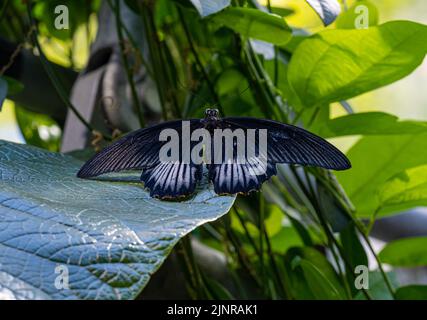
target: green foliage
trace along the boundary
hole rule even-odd
[[[347,154],[352,164],[352,170],[348,172],[340,172],[336,174],[357,210],[358,215],[365,217],[371,217],[376,213],[381,215],[382,211],[380,210],[379,189],[384,183],[395,175],[409,168],[427,163],[427,133],[420,133],[416,134],[387,135],[379,136],[366,136],[361,139],[351,148]]]
[[[396,290],[396,299],[401,300],[427,300],[427,286],[419,285],[411,285],[407,286],[401,287]]]
[[[294,297],[298,299],[308,299],[312,298],[319,299],[336,300],[345,298],[345,292],[333,268],[325,257],[321,253],[314,249],[309,247],[294,247],[289,249],[285,257],[286,266],[288,270],[287,275],[291,284],[291,291]]]
[[[153,199],[141,187],[138,181],[139,174],[124,174],[110,177],[103,182],[78,179],[75,175],[82,163],[74,158],[56,153],[52,153],[33,147],[0,141],[0,231],[0,246],[5,248],[0,256],[1,269],[0,284],[8,283],[9,298],[24,299],[50,298],[57,299],[71,298],[98,299],[124,299],[135,298],[148,282],[152,274],[162,263],[178,240],[199,225],[218,218],[227,212],[234,201],[234,197],[216,196],[211,189],[204,186],[196,196],[184,202],[166,202]],[[55,268],[59,265],[67,266],[69,273],[70,290],[60,290],[55,287]]]
[[[406,238],[393,241],[387,244],[380,253],[379,256],[382,262],[395,266],[404,267],[408,267],[427,266],[427,257],[425,253],[427,244],[427,237],[414,237],[412,238]]]
[[[288,72],[289,82],[304,107],[318,107],[350,98],[386,85],[396,81],[412,72],[423,60],[427,52],[427,26],[409,21],[393,21],[364,30],[329,30],[320,32],[305,40],[299,45],[291,59]]]
[[[427,205],[427,165],[412,168],[399,173],[384,183],[379,190],[379,196],[381,213],[390,212],[400,212],[410,208]]]
[[[365,112],[347,115],[332,119],[330,119],[319,125],[317,133],[323,137],[327,138],[354,135],[391,135],[410,134],[427,133],[427,122],[415,121],[399,121],[398,117],[393,115],[381,112]]]
[[[58,124],[48,116],[39,114],[26,110],[19,106],[15,106],[15,114],[18,125],[25,140],[28,144],[42,148],[51,151],[59,151],[61,138],[61,130]]]
[[[391,294],[384,282],[383,276],[377,271],[369,272],[369,289],[367,290],[372,298],[376,300],[392,300],[395,298]],[[392,272],[388,272],[387,275],[391,282],[394,289],[397,285],[396,274]],[[361,293],[363,292],[359,292],[355,297],[356,300],[364,300],[367,298]]]
[[[363,265],[368,266],[368,258],[366,253],[359,239],[359,235],[358,235],[356,227],[353,223],[349,223],[340,233],[340,239],[344,249],[347,253],[348,260],[349,264],[352,268],[348,271],[353,272],[354,268],[359,265]]]
[[[250,8],[237,8],[231,7],[213,16],[209,19],[214,26],[225,26],[234,30],[244,37],[257,39],[279,45],[283,45],[289,41],[291,37],[292,31],[281,17],[254,9]]]
[[[55,12],[55,8],[61,5],[64,5],[64,2],[59,0],[45,0],[41,1],[37,1],[34,7],[34,14],[36,18],[40,20],[41,31],[44,35],[48,35],[63,40],[72,39],[78,27],[82,26],[88,21],[90,14],[98,9],[100,4],[100,0],[75,0],[67,2],[66,7],[68,8],[69,16],[69,28],[63,29],[59,29],[55,27],[55,20],[59,17],[59,12]]]
[[[5,81],[7,84],[7,94],[8,96],[17,94],[23,90],[23,84],[20,82],[10,77],[6,76],[2,76],[0,81]]]

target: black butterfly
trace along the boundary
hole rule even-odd
[[[254,190],[259,190],[262,184],[272,176],[276,174],[276,163],[283,163],[322,167],[327,169],[342,170],[350,168],[351,164],[344,154],[324,139],[298,127],[281,123],[276,121],[244,117],[231,117],[219,118],[217,109],[206,109],[205,119],[194,119],[188,120],[191,133],[198,129],[205,128],[212,136],[215,129],[245,130],[252,129],[258,130],[267,129],[266,169],[264,173],[256,175],[251,174],[253,164],[249,162],[243,163],[237,162],[235,149],[231,161],[211,161],[207,164],[209,180],[213,182],[215,193],[220,194],[248,193]],[[186,196],[193,193],[197,183],[202,177],[203,164],[192,161],[182,161],[182,154],[179,161],[169,162],[160,161],[159,154],[166,141],[160,141],[160,133],[165,129],[175,129],[181,140],[183,136],[181,119],[137,130],[128,134],[104,149],[84,164],[76,176],[83,178],[88,178],[111,172],[130,169],[139,169],[143,170],[141,178],[153,198],[170,199]],[[194,148],[198,141],[190,141],[190,148]],[[255,144],[256,153],[260,151],[259,145]],[[233,147],[237,150],[237,145],[234,141]],[[212,149],[211,158],[215,154]]]

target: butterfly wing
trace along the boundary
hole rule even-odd
[[[314,166],[336,170],[343,170],[351,168],[351,164],[347,157],[337,148],[324,139],[308,131],[298,127],[270,120],[242,117],[231,117],[222,119],[226,125],[233,127],[248,129],[267,129],[268,160],[275,164],[279,163],[298,164],[308,166]]]
[[[258,175],[254,175],[252,171],[256,170],[255,165],[249,163],[245,164],[232,163],[230,164],[225,163],[223,164],[213,164],[209,165],[209,179],[213,182],[214,190],[217,194],[246,194],[252,191],[259,190],[262,184],[272,176],[276,174],[276,167],[269,162],[267,170],[264,174]]]
[[[219,120],[218,127],[223,129],[228,128],[232,130],[242,129],[246,132],[247,129],[267,129],[266,168],[262,174],[254,174],[256,171],[256,163],[255,159],[247,158],[247,163],[238,163],[236,160],[236,153],[233,154],[233,161],[230,163],[214,163],[209,166],[209,176],[217,193],[247,193],[253,190],[258,190],[264,182],[272,176],[276,174],[276,164],[280,163],[297,164],[322,167],[327,169],[342,170],[350,168],[351,164],[344,154],[326,140],[298,127],[270,120],[242,117],[230,117]],[[260,150],[258,143],[255,143],[256,155]]]
[[[145,170],[142,174],[141,179],[144,183],[146,188],[150,189],[150,196],[153,197],[163,199],[171,199],[186,196],[193,193],[198,182],[202,176],[202,164],[197,165],[191,162],[190,164],[179,162],[161,162],[152,168]]]
[[[88,178],[93,177],[110,172],[115,172],[123,170],[140,169],[144,170],[141,179],[150,190],[152,196],[164,198],[171,198],[192,193],[195,189],[196,183],[200,178],[202,169],[201,165],[196,165],[192,162],[185,164],[180,161],[172,162],[160,162],[160,151],[167,141],[160,141],[160,135],[163,129],[174,129],[178,133],[179,141],[182,141],[182,120],[177,120],[164,123],[150,127],[137,130],[128,134],[101,151],[84,164],[76,176],[83,178]],[[204,127],[199,119],[190,119],[190,134],[193,130]]]

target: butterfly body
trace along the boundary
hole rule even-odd
[[[83,165],[77,176],[83,178],[95,177],[104,173],[132,169],[144,170],[140,179],[150,191],[151,196],[162,199],[174,199],[184,197],[193,193],[197,184],[202,179],[203,165],[191,152],[196,149],[205,154],[208,177],[213,184],[216,194],[245,194],[259,189],[263,183],[276,173],[276,163],[287,163],[322,167],[327,169],[342,170],[350,168],[350,162],[339,150],[325,140],[301,128],[270,120],[242,117],[232,117],[220,118],[216,109],[207,109],[203,119],[180,120],[167,122],[151,127],[137,130],[126,135],[103,150]],[[165,147],[175,146],[179,147],[179,155],[166,161],[162,156]],[[163,138],[166,133],[175,133],[178,142],[173,143],[173,134],[167,139]],[[230,144],[224,143],[227,139],[227,133],[232,135]],[[175,154],[171,148],[167,154]],[[200,133],[198,138],[192,135]],[[203,137],[203,129],[206,133]]]

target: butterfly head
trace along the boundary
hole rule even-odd
[[[205,114],[205,119],[208,120],[217,120],[219,117],[219,110],[217,109],[206,109]]]

